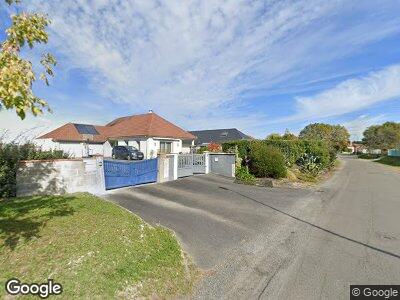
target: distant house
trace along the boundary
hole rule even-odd
[[[352,145],[353,150],[354,148],[353,153],[361,153],[365,154],[368,153],[368,149],[367,146],[361,143],[353,142]]]
[[[62,150],[70,154],[75,157],[84,157],[90,155],[102,155],[106,157],[111,157],[112,145],[116,144],[121,145],[131,146],[136,148],[143,152],[146,158],[151,158],[155,157],[160,153],[189,153],[194,144],[195,136],[168,121],[151,111],[146,114],[135,115],[118,118],[103,126],[97,125],[68,123],[52,131],[37,138],[34,142],[44,150]]]
[[[229,129],[220,129],[208,130],[192,131],[188,131],[193,135],[197,137],[195,141],[195,146],[205,146],[211,143],[215,143],[220,144],[231,141],[240,140],[247,140],[253,138],[243,133],[234,127]]]
[[[364,144],[357,142],[353,142],[352,144],[352,148],[355,150],[352,152],[362,154],[375,154],[379,155],[383,153],[384,152],[380,149],[373,149],[369,148]]]

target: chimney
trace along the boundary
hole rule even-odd
[[[149,113],[153,113],[153,110],[150,109],[148,112]]]

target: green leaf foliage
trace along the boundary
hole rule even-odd
[[[287,171],[285,164],[285,159],[281,151],[273,146],[267,145],[262,142],[253,142],[250,146],[250,157],[249,166],[251,173],[258,177],[266,177],[279,178],[286,177]]]
[[[237,179],[244,183],[249,184],[253,184],[257,181],[256,180],[255,176],[250,173],[247,166],[237,166],[236,168],[235,175],[236,179]]]
[[[342,151],[348,147],[349,143],[349,137],[350,137],[349,133],[345,127],[340,125],[333,125],[321,123],[313,123],[315,124],[310,124],[305,127],[299,134],[299,138],[305,140],[321,140],[326,142],[330,144],[334,148],[336,152]]]
[[[11,46],[12,48],[20,50],[18,49],[22,47],[27,43],[31,49],[35,43],[48,43],[48,35],[45,28],[49,25],[49,19],[44,15],[36,13],[29,14],[25,13],[16,15],[12,16],[12,23],[11,27],[6,30],[7,34],[7,39],[5,43],[5,48],[9,50]]]
[[[48,18],[44,15],[36,13],[21,13],[11,17],[12,21],[12,25],[6,30],[7,36],[6,40],[2,43],[0,57],[0,108],[11,109],[15,109],[18,116],[22,119],[24,119],[28,111],[35,116],[42,113],[44,109],[50,110],[46,101],[34,95],[32,88],[33,84],[37,79],[30,61],[22,58],[20,54],[21,48],[27,44],[31,49],[37,43],[47,43],[48,39],[48,35],[46,29],[50,22]],[[41,63],[44,68],[44,72],[39,76],[48,86],[48,76],[54,76],[53,67],[57,64],[55,59],[51,54],[47,53],[42,56]],[[20,2],[18,1],[5,1],[9,4]]]
[[[369,148],[376,149],[393,149],[397,148],[400,149],[400,123],[391,122],[387,122],[381,125],[374,125],[369,127],[365,130],[363,134],[364,136],[363,141]]]
[[[238,156],[244,160],[250,156],[251,146],[254,143],[262,143],[266,145],[272,146],[280,150],[284,157],[286,166],[290,167],[296,163],[305,153],[317,156],[321,164],[321,168],[324,169],[329,168],[336,159],[336,153],[329,145],[329,144],[323,141],[311,140],[241,140],[239,141],[228,142],[223,144],[223,152],[235,152],[237,148]]]

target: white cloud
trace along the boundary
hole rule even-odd
[[[19,119],[14,111],[10,110],[0,110],[0,136],[4,139],[8,141],[22,141],[29,140],[56,127],[61,125],[63,121],[58,118],[56,120],[53,115],[49,115],[36,117],[29,115],[23,120]]]
[[[385,116],[381,114],[382,115],[374,116],[366,115],[362,115],[354,119],[344,123],[343,124],[348,130],[351,136],[351,140],[356,141],[360,141],[363,137],[363,133],[366,128],[372,125],[380,124],[381,123],[385,120]]]
[[[239,1],[235,0],[219,1],[169,1],[163,2],[148,0],[95,1],[91,0],[59,1],[35,0],[31,4],[33,8],[47,11],[53,20],[51,42],[60,51],[64,53],[73,67],[78,67],[93,72],[92,84],[115,101],[127,102],[140,107],[153,107],[170,114],[178,108],[185,113],[192,114],[213,105],[219,105],[237,100],[243,92],[255,88],[266,88],[321,60],[343,55],[371,41],[384,37],[398,30],[399,22],[373,17],[366,23],[362,23],[337,31],[332,22],[324,22],[325,19],[348,10],[342,1]],[[356,12],[361,9],[362,4],[351,8]],[[369,23],[376,26],[371,30]]]
[[[31,140],[38,136],[48,132],[60,126],[69,122],[97,124],[96,120],[92,118],[92,116],[78,116],[73,117],[59,113],[60,114],[52,114],[48,113],[35,117],[29,114],[27,116],[24,120],[21,120],[13,110],[0,110],[0,139],[10,141],[22,142]]]
[[[373,72],[364,77],[351,79],[344,81],[333,88],[326,90],[321,93],[308,97],[297,97],[298,112],[293,118],[298,119],[302,119],[311,117],[316,118],[323,118],[335,116],[360,110],[383,101],[394,99],[398,97],[400,100],[400,65],[393,65],[377,72]]]
[[[23,2],[29,9],[47,12],[52,20],[49,45],[63,58],[59,62],[63,69],[78,68],[87,73],[92,88],[116,103],[129,103],[136,112],[145,111],[150,108],[188,127],[198,127],[204,123],[209,127],[226,127],[222,124],[242,124],[247,131],[254,132],[260,121],[267,119],[267,111],[243,115],[238,108],[244,101],[250,101],[243,96],[250,91],[264,91],[295,78],[297,82],[318,79],[317,70],[320,66],[353,53],[367,44],[399,32],[399,19],[395,18],[397,5],[390,1],[380,1],[380,13],[369,14],[377,9],[373,1],[361,1],[349,5],[347,1],[303,0],[262,1],[232,0],[210,1],[190,0],[186,1],[128,0],[79,0],[61,1],[34,0]]]

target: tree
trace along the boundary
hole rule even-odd
[[[286,129],[284,134],[282,135],[282,139],[285,140],[297,140],[298,138],[295,134],[291,133],[288,129]]]
[[[349,144],[349,140],[350,134],[344,126],[338,125],[333,125],[321,123],[308,124],[300,133],[299,136],[300,139],[317,140],[323,140],[327,142],[337,151],[342,151],[346,149]]]
[[[288,129],[286,129],[284,134],[282,135],[278,133],[273,133],[269,134],[266,138],[266,140],[297,140],[298,138],[295,134],[291,133]]]
[[[22,13],[11,16],[12,24],[6,31],[7,35],[6,40],[1,44],[0,63],[0,108],[10,109],[14,109],[19,117],[23,120],[29,111],[35,116],[42,113],[44,108],[50,110],[46,101],[34,95],[31,87],[37,78],[33,70],[31,62],[21,57],[21,50],[26,44],[31,48],[37,43],[48,43],[48,36],[46,29],[50,22],[46,15],[36,13]],[[44,69],[39,78],[49,85],[48,76],[54,76],[53,68],[56,64],[55,58],[49,53],[43,53],[40,62]],[[5,0],[8,5],[19,4],[20,0]]]
[[[363,141],[369,148],[386,150],[400,147],[400,123],[391,122],[387,122],[381,125],[374,125],[369,127],[365,130],[363,134],[364,136]]]
[[[268,140],[282,140],[282,138],[280,134],[278,133],[273,133],[269,134],[266,138]]]

